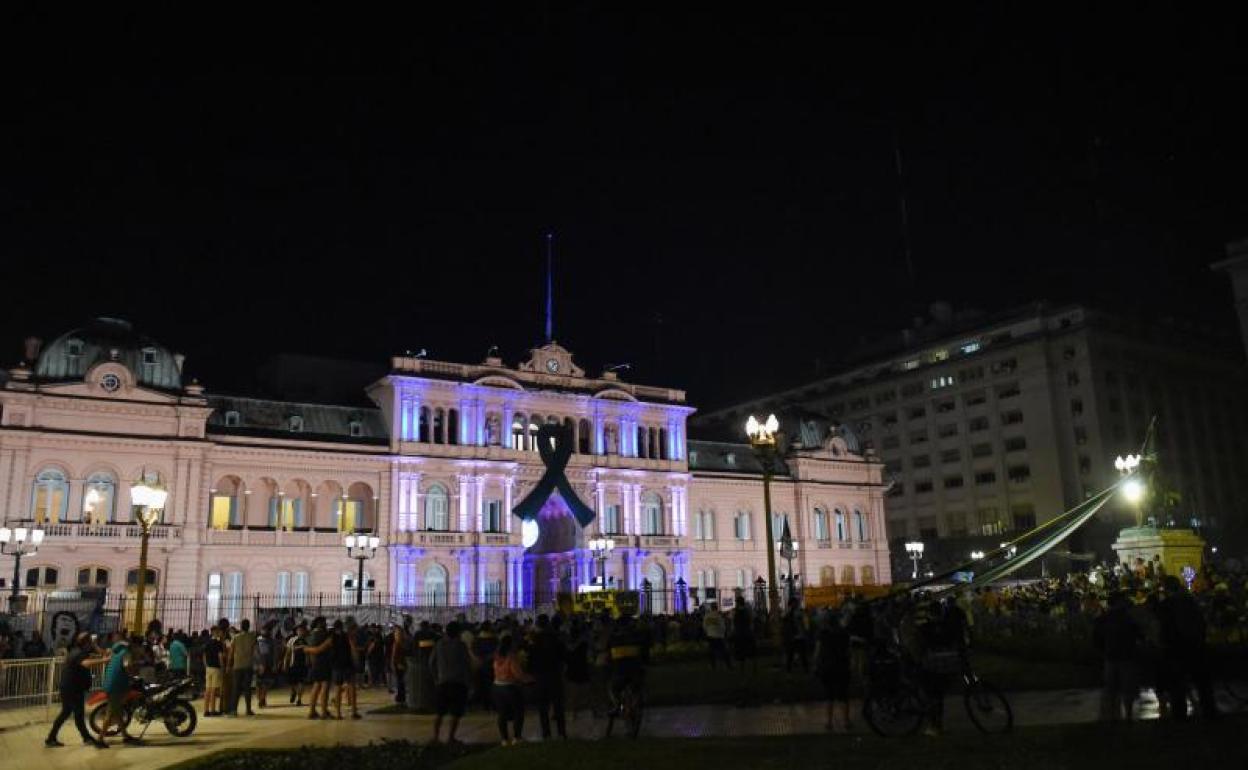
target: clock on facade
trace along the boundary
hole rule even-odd
[[[100,383],[101,387],[107,392],[116,392],[121,386],[121,381],[117,374],[111,373],[107,373],[101,378]]]
[[[549,372],[554,373],[558,373],[560,365],[558,360],[554,358],[551,358],[546,360],[546,367]]]

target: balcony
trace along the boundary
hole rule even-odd
[[[141,527],[136,524],[114,524],[64,523],[46,525],[44,529],[46,541],[61,541],[94,542],[119,546],[138,545],[141,540]],[[150,535],[150,541],[181,543],[182,527],[174,525],[157,524],[153,526]]]
[[[206,529],[203,541],[205,545],[246,546],[338,547],[342,547],[344,534],[335,530],[325,530],[303,529],[289,530],[265,528],[238,528],[225,529]]]
[[[648,548],[678,548],[682,546],[682,537],[671,535],[639,535],[637,538],[637,547],[645,549]]]

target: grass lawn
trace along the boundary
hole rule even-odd
[[[651,770],[705,768],[717,770],[793,770],[797,768],[835,767],[839,770],[895,769],[952,770],[1041,770],[1101,770],[1105,768],[1244,767],[1248,756],[1248,742],[1243,741],[1244,719],[1226,719],[1216,725],[1141,723],[1129,728],[1089,725],[1021,729],[1005,736],[949,735],[938,738],[879,739],[872,736],[811,736],[747,738],[653,739],[531,744],[472,753],[446,765],[446,770],[515,770],[539,767],[592,768],[596,770]]]

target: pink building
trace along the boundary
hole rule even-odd
[[[22,562],[22,587],[47,592],[98,586],[115,593],[134,590],[140,542],[128,488],[145,475],[168,486],[169,500],[151,539],[149,587],[159,595],[202,598],[209,617],[246,613],[243,597],[262,593],[270,604],[299,605],[318,594],[349,603],[356,564],[345,556],[343,533],[368,529],[384,544],[366,568],[390,603],[410,606],[488,604],[524,606],[595,581],[599,575],[586,543],[601,534],[615,541],[606,572],[616,586],[671,588],[679,578],[703,596],[747,586],[767,574],[761,469],[748,444],[689,440],[685,433],[689,407],[681,390],[624,383],[611,372],[589,378],[555,342],[535,349],[516,367],[494,357],[473,365],[396,356],[388,374],[366,388],[375,409],[211,395],[197,384],[182,382],[182,359],[117,319],[98,319],[40,349],[35,341],[0,392],[0,491],[6,527],[41,525],[47,536],[38,554]],[[833,428],[805,422],[784,428],[787,450],[771,491],[777,529],[786,517],[797,547],[794,569],[806,585],[888,583],[890,578],[883,514],[882,464],[859,455]],[[511,510],[546,472],[536,446],[537,429],[550,421],[567,427],[575,445],[565,475],[597,517],[584,529],[557,497],[550,500],[529,536]],[[655,609],[667,609],[670,596],[659,593]]]

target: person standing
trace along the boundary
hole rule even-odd
[[[205,674],[204,717],[212,717],[220,715],[222,706],[221,699],[222,675],[225,650],[221,637],[221,632],[219,628],[213,628],[209,638],[203,646],[203,655]]]
[[[559,737],[566,739],[565,691],[563,678],[568,656],[566,647],[560,635],[558,626],[559,616],[553,624],[546,614],[540,614],[537,619],[537,631],[530,653],[530,668],[536,683],[536,700],[542,737],[548,740],[551,736],[551,720],[552,712]]]
[[[389,647],[389,663],[395,686],[395,702],[406,705],[406,676],[407,660],[411,653],[411,638],[407,630],[407,618],[402,625],[396,624],[392,626],[392,632]]]
[[[435,686],[434,701],[436,714],[432,742],[436,745],[440,740],[443,716],[450,715],[447,739],[448,744],[454,744],[459,723],[465,711],[468,698],[468,686],[471,674],[470,651],[460,636],[460,626],[456,621],[448,624],[445,635],[436,642],[430,657],[430,665]]]
[[[815,675],[823,686],[828,700],[826,729],[835,732],[845,732],[850,729],[848,703],[850,676],[850,637],[847,629],[836,615],[825,609],[817,634],[815,648]]]
[[[181,631],[172,635],[168,650],[168,669],[171,679],[185,678],[188,674],[188,652]]]
[[[272,636],[273,623],[270,623],[262,628],[260,633],[256,640],[255,659],[255,668],[257,688],[257,703],[259,708],[267,708],[267,693],[276,682],[278,657],[275,651],[275,642]]]
[[[726,620],[716,604],[710,602],[707,606],[702,619],[702,629],[708,643],[708,649],[712,671],[716,668],[717,661],[722,660],[727,669],[731,670],[732,666],[726,643]]]
[[[112,727],[116,725],[120,732],[124,719],[125,701],[130,689],[129,677],[126,668],[133,649],[141,645],[141,638],[136,637],[128,641],[122,634],[111,648],[111,655],[107,664],[104,676],[104,689],[108,698],[108,708],[101,730],[100,744],[107,748],[106,738],[109,734]],[[123,743],[135,744],[140,741],[123,733]]]
[[[306,649],[307,645],[307,623],[300,623],[286,646],[285,655],[285,667],[291,688],[289,702],[294,705],[302,706],[302,696],[308,672]]]
[[[497,725],[501,740],[503,745],[514,745],[523,742],[522,734],[525,716],[523,685],[532,679],[522,670],[515,633],[501,636],[492,662],[493,678],[493,692],[497,717]],[[512,730],[510,739],[508,733],[509,722]]]
[[[1139,650],[1143,637],[1141,630],[1129,613],[1128,600],[1121,592],[1113,592],[1109,598],[1109,609],[1095,622],[1093,638],[1095,648],[1102,654],[1104,678],[1101,708],[1103,718],[1112,721],[1124,719],[1130,723],[1133,718],[1133,707],[1138,691],[1138,678]]]
[[[332,641],[326,627],[326,620],[322,615],[314,618],[311,631],[305,651],[311,658],[311,667],[310,680],[312,684],[309,719],[330,718],[328,711],[328,701],[332,667],[330,648]],[[318,715],[318,704],[321,710]]]
[[[1207,626],[1203,611],[1176,575],[1168,575],[1163,579],[1164,599],[1160,602],[1158,613],[1160,621],[1161,655],[1165,694],[1169,707],[1169,717],[1179,722],[1187,719],[1187,698],[1189,689],[1195,687],[1202,716],[1208,719],[1217,718],[1219,714],[1209,675],[1206,644]]]
[[[244,618],[240,624],[240,632],[232,639],[228,656],[231,667],[232,696],[227,716],[238,716],[238,704],[240,699],[245,702],[247,716],[255,716],[252,706],[252,694],[257,638],[255,633],[250,630],[250,621]]]
[[[90,634],[81,631],[77,636],[65,659],[60,685],[61,711],[54,721],[44,745],[48,747],[64,746],[56,738],[65,721],[72,715],[84,744],[106,749],[106,744],[92,736],[85,723],[85,697],[91,686],[92,679],[89,668],[108,661],[108,655],[90,657],[94,647]]]

